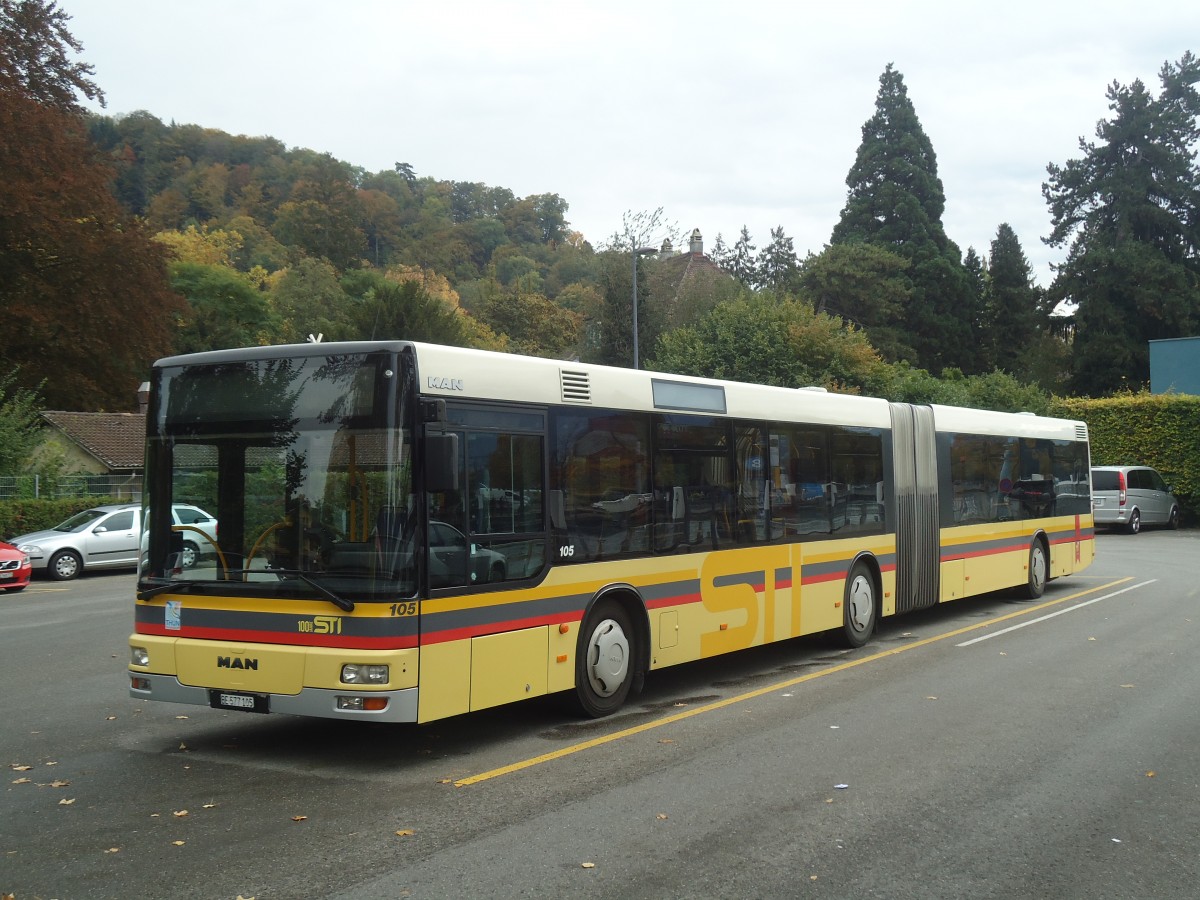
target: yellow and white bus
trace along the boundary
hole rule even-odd
[[[228,709],[390,722],[424,722],[556,692],[570,692],[589,716],[612,714],[653,670],[802,635],[835,631],[853,648],[868,642],[879,618],[1003,588],[1039,597],[1048,579],[1080,571],[1093,560],[1088,434],[1082,422],[788,389],[396,341],[259,347],[172,357],[154,364],[148,424],[144,528],[131,652],[131,697]],[[185,534],[201,553],[182,554],[186,526],[172,525],[170,509],[184,501],[216,514],[218,535]]]

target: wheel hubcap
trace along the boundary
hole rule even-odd
[[[1044,585],[1046,576],[1046,563],[1044,554],[1041,548],[1038,547],[1034,549],[1031,560],[1030,573],[1032,583],[1039,589]]]
[[[629,666],[630,650],[628,638],[619,624],[615,620],[607,619],[598,624],[592,635],[588,648],[587,674],[591,687],[599,696],[606,697],[612,696],[624,682]]]
[[[848,619],[854,631],[863,632],[869,628],[873,617],[874,602],[872,585],[869,579],[862,575],[858,575],[852,582],[848,600]]]

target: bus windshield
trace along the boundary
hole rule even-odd
[[[139,590],[145,591],[182,589],[204,582],[206,592],[320,598],[350,609],[355,600],[415,596],[416,585],[411,458],[411,365],[407,356],[388,351],[323,356],[315,349],[302,354],[188,364],[161,368],[148,427],[146,508]],[[178,512],[185,503],[212,516],[188,525]]]

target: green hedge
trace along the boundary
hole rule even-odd
[[[1178,497],[1188,522],[1194,524],[1200,514],[1200,395],[1152,394],[1144,392],[1097,399],[1075,398],[1055,398],[1051,414],[1084,421],[1089,427],[1092,465],[1150,465],[1159,471]]]
[[[60,499],[21,499],[9,501],[0,501],[0,536],[6,539],[54,527],[76,513],[96,506],[119,502],[126,502],[103,497],[75,497]]]

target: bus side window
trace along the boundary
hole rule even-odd
[[[648,553],[652,494],[649,482],[648,425],[647,416],[606,410],[572,410],[554,412],[551,427],[553,445],[550,452],[550,509],[553,532],[552,545],[556,560],[564,564]]]

